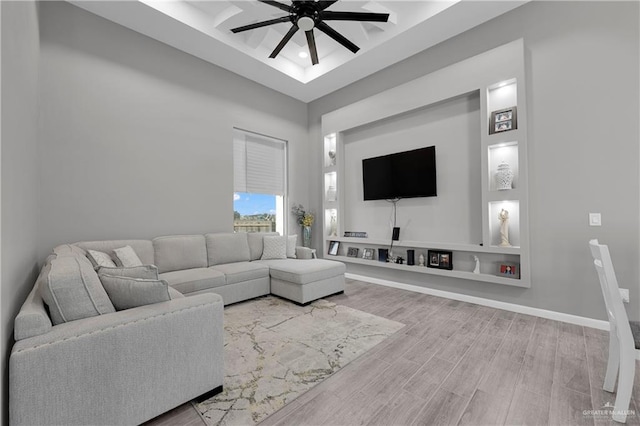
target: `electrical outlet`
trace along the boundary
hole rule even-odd
[[[589,225],[592,226],[602,226],[601,215],[600,213],[589,213]]]
[[[630,303],[629,294],[629,290],[627,289],[619,288],[620,295],[624,303]]]

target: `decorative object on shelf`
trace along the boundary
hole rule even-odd
[[[361,232],[345,231],[344,233],[344,237],[364,238],[368,238],[367,232]]]
[[[418,266],[425,266],[425,258],[423,254],[421,253],[418,259],[419,263]]]
[[[499,269],[499,275],[502,276],[510,278],[514,278],[519,279],[520,277],[520,269],[518,264],[507,263],[505,264],[500,264]]]
[[[365,248],[363,251],[363,255],[362,257],[363,259],[372,260],[374,256],[375,249],[369,248]]]
[[[415,266],[415,250],[411,249],[407,250],[407,265],[413,266],[414,264]]]
[[[339,251],[340,242],[338,241],[330,241],[328,253],[330,255],[337,256]]]
[[[313,213],[306,211],[304,207],[300,204],[294,204],[291,209],[292,213],[296,216],[298,224],[302,226],[303,246],[306,247],[311,247],[312,226],[315,218]]]
[[[337,199],[337,191],[335,185],[330,185],[326,193],[326,197],[327,201],[336,201]]]
[[[355,247],[349,247],[347,253],[347,257],[350,257],[357,258],[359,253],[359,248]]]
[[[395,263],[398,264],[404,264],[404,259],[400,256],[399,256],[395,259]]]
[[[513,107],[495,111],[491,113],[491,116],[489,128],[489,134],[499,133],[502,132],[517,129],[517,107],[513,106]]]
[[[475,262],[475,267],[473,271],[474,274],[479,274],[480,272],[480,264],[478,256],[474,255],[473,257]]]
[[[453,270],[452,253],[451,251],[428,250],[428,267],[442,269]]]
[[[334,237],[338,237],[337,230],[337,215],[335,210],[332,210],[331,214],[330,223],[330,236]]]
[[[380,248],[378,250],[378,261],[383,262],[387,262],[389,255],[389,251],[388,249]]]
[[[497,167],[497,171],[495,175],[496,182],[496,186],[497,190],[507,190],[512,189],[512,185],[514,174],[510,167],[510,165],[503,160]]]
[[[328,154],[329,160],[329,165],[332,166],[336,165],[336,151],[334,150],[329,150]]]
[[[509,242],[508,230],[509,218],[509,212],[502,208],[497,218],[501,221],[500,229],[500,239],[501,241],[499,245],[501,247],[511,247],[511,244]]]

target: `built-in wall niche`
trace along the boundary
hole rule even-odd
[[[340,180],[339,184],[342,225],[344,230],[368,232],[369,238],[390,241],[392,228],[389,224],[393,211],[393,205],[385,200],[365,201],[363,191],[363,175],[362,162],[366,159],[433,146],[436,151],[437,196],[401,199],[397,204],[396,226],[401,228],[400,239],[419,241],[442,241],[464,244],[479,244],[482,240],[482,185],[480,180],[482,147],[479,135],[481,130],[480,91],[475,91],[401,114],[351,129],[340,134]]]
[[[506,142],[488,146],[489,176],[489,191],[500,191],[518,188],[519,165],[518,158],[518,142]],[[509,174],[511,177],[511,184],[509,185],[506,183],[509,179]]]
[[[488,114],[487,119],[491,117],[491,112],[509,108],[517,105],[517,83],[516,79],[512,79],[499,82],[487,88],[487,102],[488,106],[487,111]]]
[[[328,202],[333,202],[337,201],[337,172],[329,172],[324,174],[324,188],[325,200]]]
[[[334,133],[324,137],[324,152],[323,156],[324,160],[324,167],[331,167],[336,165],[337,147],[336,134]]]
[[[326,231],[328,237],[338,237],[338,214],[337,209],[325,209],[324,219],[325,221],[324,228]]]
[[[520,247],[520,201],[508,200],[506,201],[500,201],[490,202],[488,206],[489,212],[490,245],[494,247]],[[510,246],[503,245],[501,229],[505,215],[507,218],[507,232],[506,236]]]

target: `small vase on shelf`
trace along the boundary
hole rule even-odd
[[[497,167],[497,171],[495,175],[496,182],[496,186],[497,190],[507,190],[512,189],[512,185],[514,174],[510,167],[510,165],[503,160]]]
[[[327,201],[336,201],[337,197],[337,191],[335,186],[334,185],[330,185],[327,191],[326,196]]]
[[[309,248],[311,247],[312,230],[312,226],[303,226],[302,228],[303,246]]]

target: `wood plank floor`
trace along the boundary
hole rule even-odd
[[[348,280],[345,294],[327,299],[337,303],[404,323],[406,327],[263,421],[261,426],[338,425],[519,425],[530,424],[553,425],[591,425],[618,424],[606,418],[582,414],[586,410],[597,410],[615,401],[615,395],[602,391],[608,348],[608,332],[555,321],[357,281]],[[200,425],[204,423],[189,403],[149,422],[150,425]],[[628,417],[627,424],[640,426],[640,362],[637,362],[634,392],[630,408],[637,415]]]

